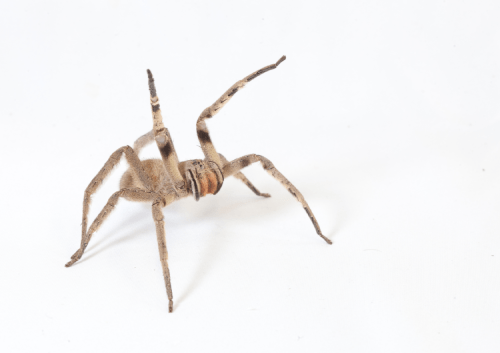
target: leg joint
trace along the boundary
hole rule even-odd
[[[272,162],[266,158],[262,156],[258,155],[255,155],[257,159],[261,162],[262,165],[265,170],[270,170],[275,168]]]

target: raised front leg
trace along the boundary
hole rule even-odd
[[[176,190],[183,189],[184,187],[184,181],[178,167],[179,161],[175,150],[174,145],[168,130],[163,124],[159,101],[156,91],[153,77],[151,71],[147,70],[149,82],[150,96],[153,118],[153,127],[154,137],[161,155],[166,169]],[[147,142],[147,137],[146,135],[145,142]]]
[[[260,161],[264,169],[284,186],[302,205],[312,222],[318,235],[325,240],[328,244],[332,244],[331,240],[325,237],[322,233],[313,213],[302,195],[297,188],[282,175],[267,158],[258,155],[252,154],[234,160],[230,162],[223,167],[223,173],[225,178],[234,175],[242,169],[253,163]]]
[[[153,218],[155,222],[158,245],[160,257],[167,294],[169,301],[169,312],[173,312],[173,297],[171,284],[170,275],[168,264],[168,253],[166,243],[165,231],[164,226],[164,218],[163,213],[161,208],[167,206],[161,203],[164,201],[157,199],[152,206]],[[175,199],[172,197],[165,203],[170,203]]]
[[[205,119],[211,118],[241,89],[248,83],[265,72],[275,69],[280,63],[287,58],[283,55],[275,64],[269,65],[249,75],[243,79],[237,82],[230,88],[213,104],[202,112],[197,122],[197,134],[205,157],[210,161],[217,163],[220,168],[222,166],[221,161],[210,138],[209,132],[205,122]]]

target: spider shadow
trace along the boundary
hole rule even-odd
[[[90,243],[88,248],[85,252],[84,256],[77,262],[73,266],[86,261],[108,249],[119,244],[124,243],[142,234],[148,234],[150,226],[143,220],[148,217],[152,219],[150,208],[143,207],[139,212],[134,212],[133,216],[128,218],[126,222],[118,222],[112,228],[100,233],[96,232],[94,236],[98,234],[102,236],[94,242]],[[136,225],[134,229],[124,234],[123,233],[123,228],[128,229],[134,226]]]
[[[297,207],[296,200],[283,195],[273,198],[273,203],[271,207],[265,204],[267,199],[253,195],[245,195],[243,191],[233,193],[229,191],[217,197],[211,197],[206,199],[202,207],[198,207],[196,212],[192,217],[191,222],[201,221],[217,218],[222,222],[227,219],[244,225],[249,222],[263,221],[275,217],[277,213],[286,213],[289,208]],[[126,221],[115,223],[113,227],[101,233],[102,237],[89,245],[84,257],[75,264],[82,263],[112,247],[129,241],[137,236],[150,233],[154,235],[154,227],[143,220],[148,219],[153,224],[150,205],[144,203],[142,207],[136,208]],[[224,242],[218,241],[216,237],[225,232],[217,227],[210,235],[206,245],[197,261],[195,269],[189,281],[175,301],[176,306],[180,305],[183,301],[191,295],[202,282],[212,267],[216,264],[216,260],[223,249]],[[171,215],[184,211],[175,207],[167,207],[162,211]],[[329,232],[331,240],[340,227],[340,222],[335,222],[335,228]],[[175,222],[173,228],[181,227],[183,221]],[[270,184],[263,187],[266,189],[277,189]],[[124,234],[123,229],[129,229],[135,227]],[[190,202],[194,204],[193,200],[184,200]],[[306,214],[303,222],[307,221]],[[329,195],[322,195],[329,199]],[[280,191],[275,191],[278,195]]]
[[[250,207],[257,205],[261,202],[265,202],[265,198],[256,198],[251,201],[245,198],[243,203],[238,202],[232,203],[228,206],[229,197],[219,197],[218,199],[214,198],[212,203],[201,210],[197,217],[200,220],[212,219],[217,216],[227,215],[218,219],[223,220],[229,218],[243,224],[247,221],[252,220],[255,218],[271,217],[269,210],[261,207]],[[194,271],[190,276],[190,280],[177,297],[174,305],[177,307],[195,291],[203,281],[206,275],[215,264],[219,255],[223,251],[225,242],[216,240],[226,231],[218,227],[212,230],[205,242],[207,244],[203,250],[201,255],[197,259],[197,263]],[[256,210],[251,213],[247,212],[239,212],[238,209],[249,208]],[[228,210],[230,208],[231,214],[227,216]]]
[[[100,234],[99,238],[90,243],[83,257],[77,262],[73,266],[84,262],[98,255],[112,247],[126,242],[140,235],[150,233],[155,235],[154,224],[152,218],[150,205],[144,202],[143,207],[139,207],[134,211],[132,216],[128,217],[126,221],[115,223],[111,229],[103,229],[105,232],[96,232],[93,237]],[[216,198],[212,198],[210,205],[205,204],[195,218],[201,221],[213,218],[218,214],[224,213],[224,210],[219,210],[222,205],[226,206],[227,199],[223,200]],[[166,207],[162,212],[173,214],[178,213],[180,210],[170,207]],[[248,203],[243,202],[231,207],[232,210],[236,210],[234,206],[244,208]],[[134,229],[124,234],[123,229],[129,229],[134,226]],[[181,222],[178,224],[173,224],[175,228],[181,226]],[[145,219],[149,220],[151,225],[144,221]],[[246,217],[241,217],[241,220],[248,218]],[[261,201],[258,198],[255,202]],[[216,205],[212,204],[215,200]],[[118,208],[115,212],[119,212]],[[246,216],[250,214],[245,213]]]
[[[266,202],[267,198],[251,195],[252,196],[243,195],[243,193],[237,192],[237,200],[229,194],[223,195],[226,197],[220,197],[212,199],[211,205],[201,216],[205,218],[212,218],[214,214],[221,215],[230,214],[230,219],[243,223],[251,221],[252,222],[274,218],[279,213],[286,214],[291,210],[301,209],[298,213],[302,212],[304,216],[298,216],[298,222],[303,222],[309,226],[314,227],[308,219],[309,218],[295,198],[283,194],[274,187],[275,193],[279,196],[270,198],[273,202],[272,207],[265,204],[265,207],[258,207],[260,202]],[[322,227],[323,234],[332,241],[347,219],[346,206],[339,196],[332,193],[328,193],[323,190],[316,199],[321,201],[328,200],[337,200],[338,206],[337,210],[333,205],[328,213],[335,215],[335,221],[326,234],[325,229]],[[273,183],[269,183],[264,186],[265,190],[273,189]],[[314,228],[310,228],[311,234],[316,234]],[[243,213],[237,210],[242,208],[246,208]],[[318,223],[323,224],[322,219],[318,219]],[[294,216],[290,216],[292,221]]]
[[[277,197],[274,201],[272,207],[257,207],[267,199],[261,197],[257,197],[250,201],[245,196],[240,203],[229,196],[221,196],[218,198],[214,198],[209,207],[205,207],[196,218],[201,219],[212,218],[217,215],[226,215],[219,219],[229,218],[243,225],[248,222],[255,222],[255,220],[262,220],[275,217],[276,213],[283,212],[296,205],[296,200],[285,197]],[[208,243],[198,261],[194,273],[190,275],[190,280],[176,300],[174,305],[178,306],[195,291],[197,287],[201,284],[211,267],[215,264],[217,256],[223,249],[223,242],[214,241],[216,235],[219,235],[225,231],[219,229],[212,232],[211,239],[207,241]],[[332,235],[336,233],[340,227],[337,221],[335,228],[328,233]],[[244,213],[238,210],[244,208]],[[229,199],[233,199],[232,203]],[[304,219],[308,218],[304,215]],[[320,239],[321,243],[324,240]]]

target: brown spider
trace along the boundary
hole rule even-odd
[[[228,90],[211,106],[205,109],[197,120],[197,133],[205,159],[188,160],[180,163],[168,130],[164,127],[159,103],[151,71],[147,70],[149,81],[150,96],[153,118],[153,130],[139,138],[134,144],[134,148],[125,145],[114,152],[86,189],[84,195],[81,246],[66,265],[68,268],[81,258],[94,232],[96,232],[114,208],[120,196],[132,201],[152,202],[152,212],[156,227],[156,232],[163,272],[169,303],[169,312],[173,311],[173,299],[169,269],[162,208],[182,198],[192,195],[196,200],[208,194],[217,194],[221,187],[225,178],[233,176],[242,181],[258,196],[270,197],[269,194],[259,192],[240,170],[255,162],[261,162],[263,168],[275,178],[301,203],[311,220],[318,235],[329,244],[333,243],[322,234],[319,226],[313,214],[301,193],[277,170],[271,162],[263,156],[252,154],[228,162],[222,155],[217,153],[211,141],[205,120],[211,118],[241,89],[249,82],[267,71],[274,69],[287,58],[283,56],[274,64],[265,67],[237,82]],[[121,158],[124,153],[130,167],[121,178],[120,190],[114,193],[87,231],[87,219],[91,197]],[[139,160],[138,155],[139,151],[155,139],[163,160],[157,159]]]

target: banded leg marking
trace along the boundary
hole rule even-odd
[[[267,193],[261,193],[246,177],[242,172],[238,172],[232,176],[236,177],[235,178],[240,180],[241,181],[251,190],[258,196],[267,197],[265,198],[271,197],[271,195]],[[221,154],[219,154],[224,167],[228,162],[227,159]]]
[[[287,58],[283,55],[275,64],[269,65],[247,76],[243,79],[237,82],[232,86],[213,104],[202,112],[197,122],[197,134],[204,154],[207,159],[216,163],[221,166],[221,161],[210,138],[209,131],[204,120],[212,118],[233,96],[249,82],[266,72],[274,69]]]
[[[153,77],[151,71],[147,69],[151,103],[153,118],[153,127],[154,137],[161,155],[166,169],[172,181],[175,188],[182,188],[184,184],[184,181],[178,167],[179,161],[175,150],[174,145],[168,130],[164,125],[160,108],[159,100],[157,95]]]

